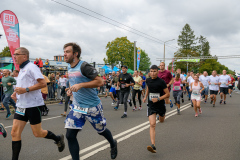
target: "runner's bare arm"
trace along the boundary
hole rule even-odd
[[[144,104],[145,103],[149,93],[148,86],[147,87],[144,99],[143,100]]]
[[[101,77],[97,76],[96,78],[89,82],[87,82],[76,84],[70,87],[70,90],[74,92],[77,92],[79,89],[84,88],[94,88],[99,87],[104,85],[103,80],[102,81]]]
[[[165,94],[163,96],[159,97],[161,101],[162,100],[163,100],[170,97],[170,94],[168,88],[166,88],[163,90]]]
[[[205,89],[202,83],[200,81],[200,86],[202,89],[201,88],[200,93]]]

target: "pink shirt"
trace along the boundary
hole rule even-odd
[[[179,77],[179,81],[177,81],[174,79],[173,87],[173,91],[180,91],[181,89],[181,85],[180,87],[181,83],[181,79]]]

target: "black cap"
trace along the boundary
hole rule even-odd
[[[127,69],[129,68],[125,65],[122,65],[121,68],[123,67]]]

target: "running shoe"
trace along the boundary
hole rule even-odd
[[[177,108],[177,113],[180,114],[180,110],[181,109]]]
[[[210,104],[214,103],[213,102],[213,100],[211,100]]]
[[[113,108],[116,110],[118,110],[118,106],[117,106]]]
[[[182,99],[182,103],[184,103],[184,99]]]
[[[113,100],[112,104],[113,106],[116,102],[117,101]]]
[[[226,101],[224,101],[224,104],[226,104]]]
[[[202,114],[202,111],[200,107],[199,110],[199,114]]]
[[[127,114],[123,114],[124,115],[120,117],[122,118],[127,118]]]
[[[196,112],[195,117],[198,117],[198,114]]]
[[[213,107],[215,107],[215,104],[213,104]]]
[[[129,104],[131,108],[132,106],[131,100],[130,99]]]
[[[141,105],[138,110],[142,110],[142,109]]]
[[[222,104],[223,100],[220,100],[220,104]]]
[[[7,136],[7,132],[3,124],[1,122],[0,125],[0,134],[3,135],[4,138],[8,137]]]
[[[191,103],[191,107],[193,107],[193,103]]]
[[[59,104],[63,104],[61,101]]]
[[[6,115],[6,119],[10,119],[9,118],[11,115],[11,113],[9,113]]]
[[[156,153],[156,149],[155,145],[152,144],[151,146],[147,146],[147,150],[153,153]]]
[[[170,108],[174,107],[173,106],[172,100],[170,100],[171,104],[170,102]]]
[[[204,103],[205,105],[207,101],[205,99]]]
[[[117,146],[117,141],[115,140],[114,139],[115,147],[111,148],[110,155],[111,153],[111,159],[115,159],[116,158],[118,153]]]
[[[63,134],[57,136],[61,139],[57,142],[55,142],[55,143],[58,147],[59,152],[62,152],[63,151],[65,147],[64,136]]]
[[[231,97],[232,97],[231,93],[230,96]]]
[[[132,111],[138,110],[137,109],[137,107],[133,107]]]
[[[190,98],[187,99],[190,101]]]
[[[0,112],[4,112],[4,108],[0,108]]]

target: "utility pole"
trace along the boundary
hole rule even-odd
[[[165,63],[165,43],[171,41],[176,40],[174,39],[166,41],[164,43],[164,58],[163,62]]]
[[[134,41],[134,72],[136,69],[136,41]]]

